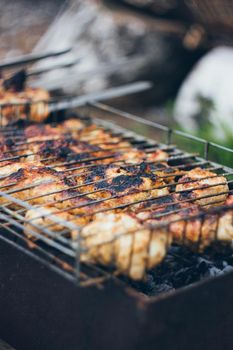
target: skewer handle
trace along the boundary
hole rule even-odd
[[[54,51],[48,52],[41,54],[29,54],[17,57],[17,58],[10,59],[0,62],[0,69],[4,69],[11,68],[27,64],[35,62],[46,58],[59,56],[67,53],[71,51],[72,48],[68,48],[58,51]]]
[[[140,92],[147,90],[153,87],[152,83],[148,81],[140,81],[142,82],[137,82],[129,84],[124,85],[119,87],[114,87],[103,91],[91,93],[74,98],[55,103],[49,106],[50,113],[51,112],[57,111],[69,108],[76,108],[84,105],[89,102],[98,101],[102,101],[111,99],[121,97]]]

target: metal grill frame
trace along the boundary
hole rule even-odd
[[[47,265],[67,278],[82,286],[99,283],[108,278],[113,278],[113,274],[108,272],[103,269],[93,265],[87,267],[99,276],[91,277],[84,273],[80,268],[80,255],[82,252],[82,246],[80,241],[74,243],[67,239],[62,235],[54,240],[54,232],[46,227],[42,230],[42,234],[35,232],[33,234],[36,238],[40,238],[44,243],[75,260],[73,267],[59,257],[39,245],[33,241],[34,250],[28,247],[28,239],[12,228],[9,224],[13,224],[19,230],[23,230],[23,218],[20,213],[14,211],[4,206],[0,219],[6,223],[1,222],[0,226],[9,232],[7,237],[1,235],[0,239],[5,240],[15,246],[15,238],[17,238],[17,246],[19,243],[21,249],[28,254],[42,261]],[[191,166],[195,167],[199,164],[203,165],[209,164],[211,170],[223,170],[225,176],[232,176],[233,170],[229,167],[219,165],[209,160],[209,150],[211,146],[223,151],[229,152],[233,155],[233,150],[218,145],[177,130],[173,130],[154,122],[150,121],[144,119],[97,102],[91,102],[85,105],[85,113],[87,113],[89,118],[93,111],[101,112],[101,118],[91,117],[93,122],[107,130],[112,130],[116,135],[116,125],[108,121],[102,119],[102,114],[107,113],[113,115],[117,115],[144,125],[152,127],[156,130],[162,131],[166,133],[167,137],[166,143],[156,143],[155,145],[153,140],[137,135],[131,131],[121,127],[117,126],[117,133],[123,134],[126,139],[129,138],[141,141],[149,142],[149,144],[158,147],[158,149],[166,149],[169,147],[173,148],[171,144],[173,135],[178,135],[197,142],[204,147],[204,159],[194,154],[185,153],[177,148],[175,148],[179,155],[173,159],[193,159]],[[15,198],[1,190],[0,195],[26,209],[35,208],[31,206],[26,202]],[[220,215],[223,211],[232,210],[233,206],[222,206],[210,210],[207,214],[211,213]],[[79,228],[70,222],[61,222],[68,230],[79,230]],[[195,216],[187,216],[187,218],[182,217],[182,221],[186,221],[198,218],[204,218],[203,213]],[[168,229],[168,226],[172,221],[165,224],[149,227],[151,230],[162,226]],[[56,223],[60,223],[60,219],[55,216],[50,218]],[[123,232],[116,237],[115,239],[127,233]],[[40,215],[44,217],[43,207]],[[189,163],[180,166],[190,166]],[[230,179],[229,184],[233,183]],[[128,204],[131,205],[138,202]]]

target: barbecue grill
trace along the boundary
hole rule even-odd
[[[50,223],[45,227],[26,220],[25,212],[34,208],[30,203],[31,198],[24,200],[14,197],[15,193],[37,186],[36,182],[21,188],[6,190],[3,185],[0,189],[0,195],[6,201],[1,207],[1,291],[0,301],[1,313],[1,336],[19,349],[72,349],[76,348],[87,349],[95,347],[105,349],[151,349],[156,346],[160,349],[196,349],[205,348],[220,349],[223,345],[230,350],[232,342],[232,296],[231,289],[233,285],[232,271],[218,277],[207,279],[171,292],[150,297],[141,286],[149,282],[136,283],[118,273],[115,269],[88,262],[83,262],[81,258],[86,249],[79,234],[75,241],[70,238],[69,231],[79,231],[80,227],[73,222],[48,213],[40,206],[36,208],[39,217],[49,217]],[[171,171],[175,168],[184,171],[199,167],[225,176],[230,190],[216,194],[204,195],[196,200],[211,199],[211,203],[218,205],[199,214],[182,216],[182,220],[187,224],[198,218],[203,222],[209,215],[216,215],[218,222],[216,232],[222,214],[229,212],[232,218],[233,205],[224,205],[219,196],[233,193],[232,178],[232,150],[167,127],[94,101],[89,96],[89,101],[64,101],[53,106],[52,124],[57,125],[61,117],[67,117],[77,115],[80,120],[88,125],[96,124],[100,128],[131,143],[135,147],[149,153],[155,150],[165,150],[168,155],[167,162]],[[89,153],[84,158],[67,163],[54,159],[54,168],[68,165],[69,174],[78,169],[86,172],[107,159],[114,165],[116,152],[114,143],[104,156],[97,157]],[[7,137],[17,135],[18,142],[16,150],[20,148],[27,149],[27,144],[22,138],[22,129],[18,125],[1,128],[0,135]],[[212,160],[212,155],[216,156],[216,152],[228,156],[228,164],[221,165]],[[198,152],[190,154],[190,149],[185,151],[172,143],[179,141],[183,148],[195,145]],[[151,200],[151,198],[122,204],[122,209]],[[29,157],[33,154],[2,158],[1,162]],[[167,232],[172,220],[156,225]],[[173,191],[178,182],[174,179],[166,187]],[[114,239],[126,234],[134,236],[135,232],[119,232]],[[134,133],[140,129],[147,131],[147,137]],[[121,206],[98,210],[102,212],[108,212]],[[58,225],[63,227],[58,233],[52,229]],[[114,198],[100,199],[94,202],[105,202]],[[186,197],[183,202],[188,203],[194,200]],[[123,147],[120,151],[124,154],[128,149]],[[17,206],[17,210],[11,208],[12,202]],[[201,233],[195,247],[201,242]],[[30,122],[30,107],[27,118]],[[108,240],[103,245],[113,242]],[[154,225],[148,229],[156,229]]]

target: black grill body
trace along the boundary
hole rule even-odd
[[[210,349],[214,350],[227,349],[232,350],[233,338],[232,330],[233,320],[233,305],[232,301],[233,279],[233,273],[199,283],[162,296],[149,298],[127,287],[122,286],[113,280],[107,281],[101,289],[96,286],[81,288],[47,268],[41,262],[37,261],[6,242],[0,241],[0,308],[1,312],[0,325],[0,336],[19,350],[29,349],[42,350],[106,349],[119,350],[169,349],[179,350]]]

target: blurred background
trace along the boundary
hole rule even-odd
[[[139,80],[152,80],[155,88],[139,95],[111,101],[111,104],[142,116],[192,133],[229,147],[233,147],[233,101],[232,97],[233,85],[233,0],[227,0],[178,0],[115,0],[110,1],[98,0],[39,0],[35,1],[25,0],[0,0],[1,11],[0,16],[0,54],[1,60],[32,52],[38,53],[50,50],[57,50],[72,46],[73,50],[66,55],[41,61],[32,67],[39,70],[53,65],[73,63],[67,69],[55,69],[30,80],[31,85],[44,87],[50,90],[62,89],[63,93],[74,94],[81,94]]]

